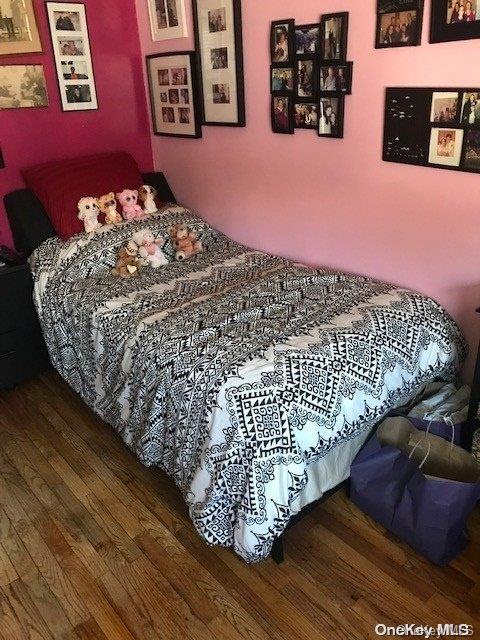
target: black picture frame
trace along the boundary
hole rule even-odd
[[[344,95],[322,95],[319,100],[319,115],[318,113],[319,121],[317,131],[318,136],[325,138],[343,139],[344,135],[344,125],[345,103],[345,99]],[[322,132],[325,104],[330,103],[336,115],[336,129],[332,132]]]
[[[179,51],[177,52],[170,52],[153,54],[146,56],[147,75],[149,84],[149,92],[154,135],[167,137],[186,138],[193,139],[202,137],[202,129],[201,108],[199,102],[198,71],[197,66],[197,55],[195,51]],[[174,133],[160,132],[156,118],[154,88],[151,71],[150,61],[158,58],[171,57],[175,56],[188,56],[190,61],[192,88],[192,103],[194,107],[194,117],[195,133],[191,135]]]
[[[480,104],[480,89],[464,88],[426,88],[392,87],[386,89],[383,149],[383,161],[389,162],[472,173],[480,173],[480,134],[478,138],[479,147],[475,149],[475,156],[478,152],[478,166],[468,166],[467,162],[473,163],[471,158],[466,158],[470,142],[473,138],[472,132],[480,132],[480,114],[475,125],[464,120],[464,96],[476,92]],[[444,130],[444,134],[450,133],[461,136],[461,147],[452,158],[458,158],[458,164],[444,164],[431,160],[432,144],[437,130]],[[432,104],[434,99],[444,99],[444,94],[458,94],[458,102],[454,117],[447,121],[437,121],[431,116],[435,113]],[[437,154],[437,159],[442,155],[448,157],[448,154]],[[435,93],[440,95],[435,98]]]
[[[295,101],[293,96],[287,96],[271,96],[271,117],[272,131],[275,133],[292,135],[295,131],[293,113],[293,106]],[[276,102],[281,99],[287,101],[286,108],[286,115],[288,119],[288,125],[285,129],[278,126],[278,121],[275,112],[276,106]]]
[[[424,4],[424,0],[386,0],[382,2],[382,0],[378,0],[377,23],[375,37],[375,49],[386,49],[417,46],[421,46],[423,24]],[[382,36],[382,22],[386,17],[391,19],[397,15],[406,13],[408,14],[416,11],[416,20],[413,27],[410,27],[409,40],[405,41],[400,40],[391,42],[384,42]],[[381,10],[381,7],[385,8],[388,6],[393,7],[393,10]],[[407,23],[405,23],[407,32],[409,28]]]
[[[321,16],[320,27],[320,57],[324,60],[332,60],[344,61],[347,59],[348,47],[349,12],[339,12],[337,13],[325,14]],[[339,38],[340,44],[340,50],[337,57],[331,57],[330,52],[331,48],[327,47],[327,41],[326,32],[327,22],[333,18],[337,18],[342,20],[341,34]]]
[[[271,63],[274,64],[291,64],[294,62],[295,54],[295,33],[294,31],[295,23],[294,19],[285,19],[283,20],[276,20],[271,23],[270,45]],[[286,59],[277,59],[276,53],[277,49],[277,29],[284,26],[288,26],[288,32],[287,36],[288,44],[288,55]]]
[[[295,94],[297,87],[297,77],[296,66],[287,64],[283,65],[276,64],[270,66],[270,85],[271,95],[276,96],[288,95],[289,96]],[[284,87],[277,89],[274,88],[274,73],[277,72],[286,71],[291,69],[292,73],[292,88]]]
[[[351,95],[353,82],[353,62],[349,61],[328,61],[323,60],[318,63],[319,92],[320,90],[321,95]],[[336,79],[336,89],[325,89],[323,85],[322,73],[322,69],[327,69],[332,68],[333,70],[337,70]],[[347,72],[343,75],[345,82],[341,87],[338,81],[339,75],[338,69],[345,69]]]
[[[318,59],[310,56],[296,56],[295,67],[296,89],[295,91],[297,99],[311,101],[317,98],[318,94]],[[310,62],[312,66],[311,85],[311,93],[307,95],[300,94],[300,84],[302,77],[302,72],[301,65],[306,64],[308,67]],[[305,84],[301,85],[305,87]]]
[[[294,35],[293,39],[294,43],[294,56],[305,56],[309,57],[316,56],[320,55],[321,41],[320,35],[321,33],[321,27],[320,23],[309,23],[311,24],[294,25]],[[297,32],[300,32],[302,30],[314,30],[315,28],[318,32],[315,42],[315,49],[312,51],[299,51],[297,46],[298,42],[297,37]]]
[[[480,20],[468,22],[448,23],[446,19],[448,15],[448,10],[454,8],[455,4],[455,0],[434,0],[432,3],[431,12],[430,35],[429,41],[432,43],[467,40],[480,38]],[[477,18],[480,11],[480,6],[477,5],[476,14],[477,12]],[[449,6],[451,2],[453,6]]]
[[[294,125],[295,129],[318,130],[319,104],[317,100],[310,101],[306,100],[298,100],[294,101],[293,109]],[[313,125],[305,122],[300,122],[297,118],[297,107],[310,108],[315,108],[316,114],[316,121]]]
[[[215,126],[246,127],[245,94],[244,71],[242,13],[241,0],[220,0],[218,4],[225,3],[231,3],[233,15],[234,27],[235,64],[237,103],[237,121],[233,122],[223,122],[208,120],[205,115],[205,97],[203,87],[203,79],[201,53],[201,35],[199,31],[199,19],[198,2],[202,0],[192,0],[192,5],[194,29],[195,47],[199,57],[199,62],[197,66],[198,80],[198,89],[201,108],[201,121],[204,126]]]

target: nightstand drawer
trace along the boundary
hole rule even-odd
[[[0,389],[11,387],[27,379],[34,377],[49,367],[49,360],[39,326],[32,325],[26,330],[21,329],[0,335]]]
[[[6,333],[20,327],[27,327],[36,321],[36,314],[32,298],[33,292],[33,287],[30,272],[25,264],[19,267],[5,268],[0,271],[0,294],[1,298],[0,309],[0,333]]]

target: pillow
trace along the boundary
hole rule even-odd
[[[34,192],[41,202],[57,234],[64,241],[84,230],[83,224],[77,217],[77,203],[82,197],[89,196],[99,197],[112,191],[116,193],[126,189],[137,189],[144,183],[137,164],[130,154],[122,152],[115,152],[46,163],[25,169],[22,173],[27,187]]]

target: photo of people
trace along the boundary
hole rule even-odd
[[[0,0],[0,42],[7,42],[30,41],[32,37],[28,16],[24,0]]]
[[[83,61],[74,62],[72,61],[62,61],[61,63],[63,79],[68,80],[85,80],[89,78],[88,73],[87,64]]]
[[[454,129],[432,128],[430,143],[429,162],[433,164],[439,164],[449,166],[458,167],[460,163],[464,131],[460,129]]]
[[[163,103],[167,103],[168,101],[168,93],[166,92],[161,92],[160,95],[160,101]]]
[[[471,170],[480,171],[480,130],[471,130],[466,133],[465,152],[463,167]]]
[[[271,80],[272,92],[288,92],[294,90],[294,72],[293,68],[272,68],[272,78]]]
[[[167,69],[159,69],[158,72],[158,81],[159,85],[164,86],[168,86],[170,85],[170,81],[169,70]]]
[[[81,31],[80,16],[78,12],[77,12],[54,11],[54,15],[55,27],[57,31]]]
[[[78,39],[70,40],[60,39],[59,44],[60,54],[63,56],[83,56],[85,53],[83,39]]]
[[[320,72],[320,89],[324,92],[335,92],[348,93],[350,90],[351,82],[349,70],[347,66],[343,66],[335,67],[329,66],[327,67],[321,67]]]
[[[169,89],[168,93],[169,97],[169,102],[172,104],[179,104],[180,100],[179,94],[179,90],[177,89]]]
[[[155,13],[156,17],[157,25],[159,29],[165,29],[168,27],[166,7],[165,4],[165,0],[155,0]]]
[[[5,109],[35,107],[43,107],[48,106],[48,99],[43,67],[40,65],[9,65],[5,66],[0,66],[0,109]]]
[[[190,103],[189,90],[185,88],[181,88],[183,89],[180,89],[180,103],[183,104],[188,104]]]
[[[224,69],[228,68],[228,47],[217,48],[211,49],[210,55],[211,57],[212,69],[216,70],[217,69]]]
[[[173,108],[169,107],[162,107],[162,119],[164,123],[175,123],[175,112]]]
[[[214,84],[212,88],[213,90],[213,102],[216,104],[230,104],[230,90],[228,84]]]
[[[434,92],[433,94],[431,110],[431,116],[430,121],[436,123],[453,123],[457,118],[458,114],[459,94],[455,92]]]
[[[66,97],[68,103],[87,103],[92,101],[91,94],[90,86],[87,84],[83,85],[69,85],[65,86]]]
[[[418,41],[418,25],[417,10],[405,11],[391,13],[387,13],[381,16],[379,38],[379,44],[384,46],[409,45],[415,45]]]
[[[318,125],[318,105],[314,103],[307,103],[301,104],[299,103],[294,105],[294,112],[295,126],[301,128],[309,128],[316,129]]]
[[[312,97],[314,94],[314,80],[313,76],[314,68],[314,64],[313,60],[298,60],[298,97]]]
[[[340,98],[321,98],[320,101],[319,128],[319,135],[324,136],[338,136],[340,131]]]
[[[189,124],[190,122],[190,108],[180,107],[179,110],[179,119],[180,123],[185,124]]]
[[[290,59],[289,38],[289,31],[290,29],[288,24],[275,25],[273,35],[274,41],[273,62],[286,62]]]
[[[344,54],[342,51],[343,33],[344,23],[344,18],[340,16],[337,16],[326,19],[325,23],[325,31],[323,35],[324,39],[324,59],[329,60],[340,60]]]
[[[168,25],[171,29],[171,27],[178,27],[179,23],[177,5],[177,0],[166,0],[166,4],[168,20]]]
[[[480,126],[480,93],[476,92],[463,93],[463,100],[461,116],[461,120],[462,124],[474,125],[475,126]]]
[[[187,69],[182,67],[183,68],[172,68],[171,71],[172,85],[187,85]]]
[[[296,54],[298,55],[316,53],[319,44],[320,28],[319,26],[311,27],[295,27],[295,40]]]
[[[226,31],[226,12],[225,8],[220,8],[222,9],[210,10],[208,13],[208,17],[209,29],[210,33],[214,33],[224,31]]]
[[[290,98],[286,97],[274,97],[273,100],[273,115],[272,113],[273,122],[272,122],[274,131],[281,133],[290,133],[292,130],[292,124],[290,118]]]
[[[447,24],[454,24],[472,22],[480,20],[480,17],[477,6],[477,0],[448,0],[447,5]]]

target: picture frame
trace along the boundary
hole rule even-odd
[[[297,129],[318,130],[318,123],[319,105],[317,101],[309,102],[302,102],[296,101],[294,104],[294,127]]]
[[[294,100],[293,96],[272,96],[271,101],[271,114],[272,130],[274,133],[285,134],[294,134],[294,125],[293,108]]]
[[[201,108],[199,104],[197,54],[193,51],[150,54],[146,59],[152,119],[154,134],[160,136],[187,138],[202,138],[201,117]]]
[[[10,15],[0,20],[0,56],[25,54],[42,52],[42,44],[37,23],[33,0],[20,0],[17,4],[17,11],[12,11]]]
[[[270,77],[271,94],[276,96],[281,95],[292,95],[296,92],[297,83],[296,68],[292,65],[271,65],[270,70],[271,79]]]
[[[282,63],[289,64],[293,63],[295,54],[295,32],[294,34],[295,23],[294,19],[272,21],[271,28],[270,46],[271,52],[271,64]]]
[[[0,110],[9,109],[49,107],[49,103],[48,94],[43,65],[33,64],[0,65]]]
[[[421,46],[423,22],[424,0],[377,0],[377,22],[375,40],[375,48],[379,49],[415,46]]]
[[[300,56],[296,59],[295,75],[296,79],[296,92],[297,98],[311,100],[317,97],[318,93],[318,62],[316,58]]]
[[[195,43],[199,56],[199,89],[202,123],[208,126],[227,126],[242,127],[246,126],[245,109],[245,96],[243,58],[243,40],[241,0],[193,0],[193,12]],[[223,102],[219,102],[218,93],[214,87],[224,87],[222,98]]]
[[[436,0],[432,2],[431,13],[430,34],[429,43],[435,43],[466,40],[480,38],[480,0],[470,0],[467,2],[458,3],[453,0]],[[456,14],[456,4],[462,5],[463,11],[460,7]],[[468,19],[466,16],[468,11],[473,12],[473,19],[471,12]],[[467,8],[467,4],[471,5],[471,9]]]
[[[319,64],[318,76],[319,74],[319,88],[322,95],[333,95],[337,94],[344,95],[349,95],[352,93],[353,73],[353,62],[345,61],[321,61]]]
[[[148,6],[152,41],[161,41],[188,37],[188,31],[186,17],[185,0],[147,0]]]
[[[317,132],[319,137],[324,137],[340,139],[344,138],[344,122],[345,100],[344,95],[320,96],[319,103],[319,119]]]
[[[320,25],[320,52],[322,60],[332,60],[344,61],[347,59],[348,47],[349,12],[339,12],[322,15]]]
[[[91,54],[85,3],[57,2],[48,1],[46,5],[49,27],[57,74],[57,78],[61,101],[62,111],[75,111],[98,110],[98,103],[94,72]]]
[[[312,24],[294,25],[294,53],[296,56],[300,56],[304,55],[308,57],[315,56],[320,54],[321,39],[320,38],[320,23],[310,23]]]

